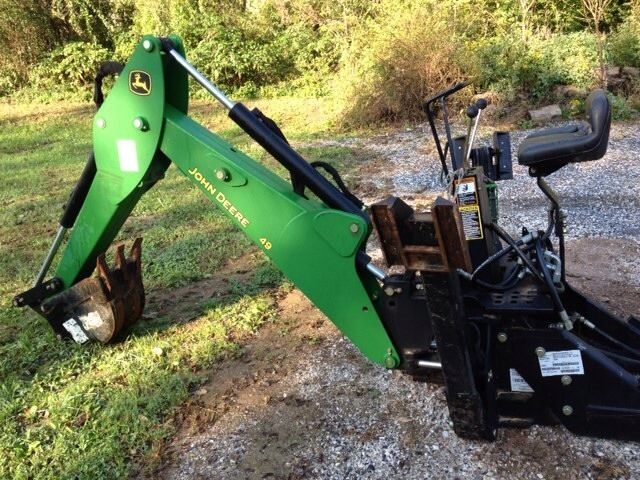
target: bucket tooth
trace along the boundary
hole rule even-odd
[[[115,268],[118,269],[123,269],[125,265],[126,262],[124,252],[124,244],[118,244],[116,247],[115,264]]]
[[[60,324],[78,341],[77,337],[65,323],[70,321],[75,332],[80,328],[88,338],[107,343],[118,339],[124,328],[132,325],[141,317],[145,302],[145,297],[141,271],[141,250],[142,238],[137,238],[132,245],[129,258],[124,256],[124,243],[116,246],[114,268],[109,267],[103,253],[96,258],[97,276],[80,281],[67,290],[52,298],[42,305],[42,311],[45,316]]]

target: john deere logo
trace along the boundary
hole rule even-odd
[[[134,70],[129,73],[129,88],[132,93],[139,95],[150,95],[152,86],[151,83],[151,78],[149,74],[143,71]]]

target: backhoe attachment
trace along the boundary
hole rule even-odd
[[[513,178],[509,134],[497,131],[493,147],[473,147],[473,138],[452,138],[445,99],[466,85],[461,83],[431,98],[425,106],[447,182],[446,197],[438,198],[429,211],[419,212],[394,197],[367,207],[345,187],[337,171],[307,161],[293,149],[275,123],[259,111],[230,100],[187,61],[180,39],[144,36],[93,120],[93,152],[69,201],[54,240],[32,288],[13,299],[16,306],[29,306],[46,318],[57,333],[83,343],[91,339],[106,343],[115,340],[141,316],[145,301],[141,270],[141,239],[136,240],[127,259],[122,245],[116,246],[115,267],[108,267],[104,254],[141,197],[161,179],[172,164],[273,262],[340,330],[373,363],[425,380],[438,375],[444,380],[450,416],[458,436],[494,440],[498,427],[561,423],[577,434],[639,439],[640,426],[640,320],[624,321],[573,288],[565,279],[564,221],[558,198],[543,178],[570,163],[599,159],[605,154],[612,112],[604,91],[594,92],[587,101],[590,123],[587,128],[553,129],[523,141],[517,161],[526,166],[550,204],[547,230],[530,231],[523,227],[521,238],[513,238],[499,225],[497,181]],[[281,177],[187,116],[189,75],[227,108],[229,117],[287,170],[289,179]],[[379,238],[388,271],[373,264],[365,249],[374,228]],[[437,135],[433,105],[440,100],[447,138],[444,150]],[[44,280],[68,228],[71,232],[52,278]],[[319,166],[330,172],[333,182],[317,171]],[[447,170],[447,154],[453,168]]]
[[[60,228],[32,288],[13,299],[16,306],[29,306],[48,320],[58,335],[81,341],[95,339],[104,342],[112,341],[141,315],[144,299],[140,270],[140,245],[136,242],[130,260],[125,260],[121,246],[117,252],[115,269],[107,268],[103,255],[142,196],[159,181],[172,164],[257,245],[290,280],[351,339],[368,359],[392,369],[402,361],[374,304],[380,293],[379,279],[385,276],[364,252],[371,229],[370,220],[360,201],[346,193],[335,175],[332,183],[290,146],[273,121],[258,111],[231,100],[187,62],[180,38],[144,36],[93,119],[93,152],[60,222]],[[188,76],[193,77],[228,110],[230,118],[287,169],[290,182],[238,150],[188,116]],[[61,253],[52,279],[45,276],[59,248]],[[340,278],[340,289],[332,288],[334,278]],[[98,277],[89,279],[97,265]],[[65,244],[65,231],[71,231]]]

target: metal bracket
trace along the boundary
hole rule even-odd
[[[28,290],[15,296],[13,300],[13,305],[17,307],[32,306],[38,305],[47,298],[61,291],[63,287],[62,281],[59,278],[55,277],[53,279],[40,283]]]

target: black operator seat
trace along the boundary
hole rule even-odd
[[[529,175],[536,177],[541,177],[551,174],[569,163],[597,160],[604,156],[607,150],[611,120],[611,107],[605,92],[600,89],[591,93],[586,100],[587,119],[588,123],[580,126],[572,126],[546,129],[528,136],[521,144],[518,151],[518,163],[529,167]]]

